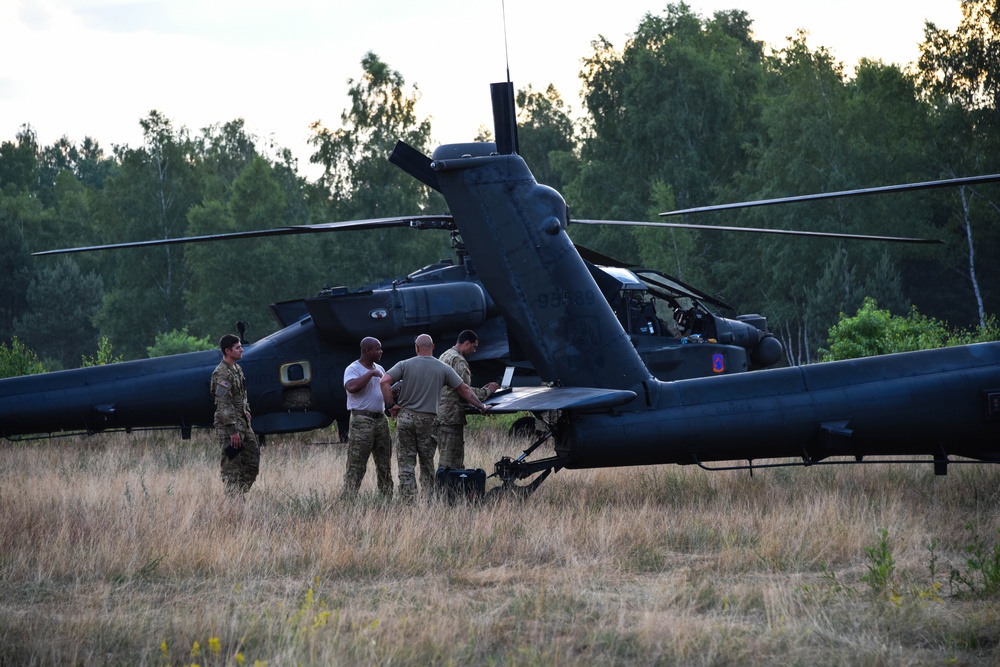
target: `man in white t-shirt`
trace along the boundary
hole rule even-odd
[[[343,497],[355,497],[365,476],[369,457],[374,459],[379,490],[385,497],[392,497],[393,485],[391,474],[391,461],[392,445],[388,421],[385,412],[385,405],[380,386],[380,380],[386,371],[376,362],[381,360],[383,352],[380,340],[367,336],[361,342],[360,358],[349,365],[344,372],[344,386],[347,393],[347,407],[350,413],[346,470],[343,491]]]

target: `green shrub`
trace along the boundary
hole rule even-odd
[[[187,327],[165,333],[157,334],[153,345],[146,348],[150,358],[214,349],[217,345],[206,338],[198,338],[188,333]]]
[[[44,366],[39,360],[35,352],[27,348],[16,336],[11,339],[10,347],[4,343],[0,343],[0,378],[12,377],[42,373],[46,370]]]
[[[96,357],[90,357],[84,356],[82,359],[81,367],[89,367],[121,362],[125,358],[121,355],[115,355],[113,351],[113,347],[110,341],[106,336],[102,336],[98,343],[98,349]]]
[[[875,299],[867,298],[855,316],[848,317],[842,313],[840,321],[830,329],[828,336],[828,348],[821,350],[821,361],[831,361],[952,346],[1000,339],[1000,328],[994,316],[987,318],[986,326],[970,330],[950,329],[946,323],[920,314],[914,306],[905,317],[892,315],[888,310],[879,310]]]

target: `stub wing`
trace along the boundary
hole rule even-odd
[[[507,413],[525,411],[538,411],[567,409],[582,410],[611,408],[628,403],[636,398],[636,393],[630,390],[613,390],[598,388],[574,387],[516,387],[491,396],[486,402],[492,413]]]

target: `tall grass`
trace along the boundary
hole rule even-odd
[[[273,440],[264,448],[260,479],[244,501],[228,500],[218,477],[218,452],[205,434],[185,442],[171,433],[95,437],[0,447],[0,665],[240,665],[302,665],[803,664],[995,664],[1000,636],[1000,600],[995,590],[956,585],[953,570],[970,578],[969,546],[994,554],[1000,523],[1000,468],[954,465],[946,478],[923,466],[830,467],[713,473],[681,466],[560,471],[525,502],[469,506],[426,501],[410,506],[379,498],[370,467],[357,502],[340,502],[345,449],[323,432]],[[489,470],[500,456],[520,453],[524,445],[482,426],[473,429],[466,462]]]

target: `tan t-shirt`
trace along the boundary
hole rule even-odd
[[[456,390],[462,383],[462,379],[451,367],[432,356],[417,356],[399,362],[386,372],[394,382],[400,382],[397,404],[414,411],[434,414],[438,413],[441,389],[446,386]]]

